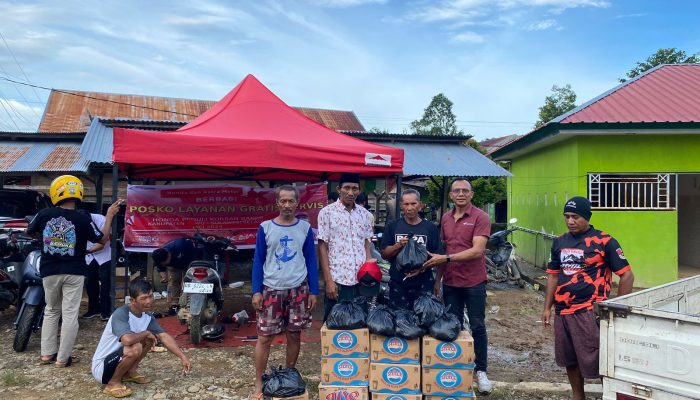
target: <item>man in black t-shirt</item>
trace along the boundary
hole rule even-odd
[[[423,269],[414,274],[406,275],[399,271],[396,264],[396,257],[408,241],[409,234],[413,234],[412,240],[425,246],[430,253],[441,253],[441,246],[438,227],[431,222],[421,219],[417,214],[422,208],[419,191],[409,189],[401,193],[401,209],[404,217],[389,222],[386,226],[381,241],[381,254],[383,258],[391,262],[390,273],[390,291],[389,304],[391,308],[405,308],[412,309],[414,302],[421,294],[433,292],[434,280],[432,269]]]
[[[28,226],[26,234],[42,238],[42,254],[40,268],[45,294],[46,303],[41,334],[41,362],[47,364],[55,361],[57,367],[66,367],[79,360],[71,355],[78,330],[78,314],[86,271],[85,254],[87,242],[106,243],[113,219],[119,209],[121,199],[109,207],[103,228],[99,229],[88,214],[76,210],[76,205],[83,197],[84,190],[80,179],[70,175],[64,175],[54,179],[50,187],[50,197],[55,207],[41,210]],[[57,344],[58,324],[62,318],[60,344]]]
[[[167,302],[171,304],[170,315],[176,315],[182,290],[182,284],[183,276],[192,261],[197,258],[197,246],[195,241],[190,238],[178,238],[167,243],[160,248],[153,251],[152,256],[154,264],[160,275],[161,279],[161,283],[167,283]]]

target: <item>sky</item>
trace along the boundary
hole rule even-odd
[[[0,130],[36,131],[50,91],[8,82],[5,78],[50,88],[212,100],[221,99],[248,74],[253,74],[290,106],[347,110],[354,111],[366,129],[377,128],[394,133],[410,133],[410,122],[420,118],[433,96],[442,92],[452,101],[459,128],[478,139],[528,133],[538,118],[538,110],[554,85],[570,84],[582,103],[616,86],[618,78],[660,48],[676,47],[690,54],[700,51],[700,2],[689,0],[488,0],[400,1],[386,0],[208,1],[14,1],[0,0]]]

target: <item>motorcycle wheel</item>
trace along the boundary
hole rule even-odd
[[[13,344],[14,351],[18,352],[22,352],[26,350],[32,331],[32,326],[41,313],[41,307],[38,305],[26,305],[18,324],[16,333]]]
[[[189,325],[191,342],[194,344],[199,344],[201,341],[201,313],[198,315],[192,315],[190,321],[190,327]]]

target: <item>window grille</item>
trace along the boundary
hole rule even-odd
[[[676,174],[588,174],[588,194],[593,208],[613,210],[672,210],[676,208]]]

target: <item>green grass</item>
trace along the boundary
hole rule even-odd
[[[11,369],[3,371],[0,375],[0,380],[4,386],[8,387],[13,386],[23,386],[29,383],[29,379],[21,373]]]

